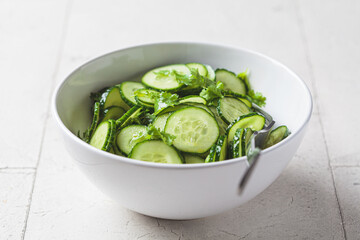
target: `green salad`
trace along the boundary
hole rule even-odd
[[[125,81],[89,95],[93,102],[92,113],[92,122],[88,129],[82,134],[81,138],[88,143],[98,149],[134,159],[152,162],[183,164],[216,162],[239,157],[246,156],[250,139],[253,132],[263,129],[265,125],[265,117],[253,108],[254,104],[261,107],[265,105],[266,98],[260,93],[253,90],[249,82],[247,71],[237,74],[225,69],[217,69],[215,72],[211,66],[199,63],[188,63],[186,64],[176,64],[159,67],[149,71],[142,76],[141,82],[133,81]],[[279,126],[271,132],[263,148],[270,147],[288,136],[290,132],[286,126]]]

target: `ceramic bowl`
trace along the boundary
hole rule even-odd
[[[312,98],[309,90],[303,81],[290,69],[273,59],[250,50],[235,47],[202,43],[185,43],[161,43],[142,45],[119,50],[99,57],[82,65],[70,74],[56,89],[53,98],[53,113],[65,140],[66,147],[78,166],[84,173],[100,190],[125,207],[142,214],[167,219],[192,219],[214,215],[239,206],[253,198],[269,186],[280,174],[294,155],[302,140],[312,112]],[[96,149],[77,137],[78,130],[84,131],[90,123],[91,115],[89,94],[105,87],[114,85],[127,80],[132,80],[141,74],[153,68],[164,65],[190,62],[198,62],[208,64],[215,68],[225,68],[235,72],[241,72],[247,68],[251,71],[250,80],[254,89],[263,93],[268,98],[265,110],[271,114],[278,125],[286,124],[293,133],[283,141],[263,151],[259,162],[243,194],[238,195],[238,184],[248,165],[245,157],[219,162],[204,164],[175,165],[146,162],[119,156]]]

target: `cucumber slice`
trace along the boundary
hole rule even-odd
[[[205,163],[214,162],[215,162],[216,148],[216,144],[215,144],[211,147],[210,151],[205,160]]]
[[[160,92],[150,89],[139,89],[137,92],[137,96],[136,95],[135,99],[137,98],[137,100],[150,105],[154,105],[155,101],[155,99],[149,96],[154,95],[156,96]]]
[[[122,82],[122,83],[118,85],[120,89],[120,93],[123,100],[131,107],[136,105],[137,103],[135,99],[134,92],[140,89],[142,89],[146,87],[142,84],[138,82],[126,81],[127,82]]]
[[[129,124],[130,124],[135,120],[139,117],[138,116],[142,113],[142,107],[138,106],[134,106],[129,110],[120,118],[116,120],[116,125],[117,129],[123,128]]]
[[[207,104],[207,102],[204,98],[197,95],[189,95],[185,97],[184,97],[179,100],[180,103],[199,103],[205,105]]]
[[[187,104],[188,106],[192,106],[200,108],[205,110],[210,114],[213,116],[214,115],[212,111],[205,105],[201,103],[197,103],[189,102]]]
[[[119,133],[116,138],[116,144],[120,151],[127,155],[131,152],[132,149],[136,144],[138,142],[132,141],[134,137],[146,134],[147,130],[146,131],[146,126],[142,125],[131,125],[122,129]]]
[[[193,153],[203,153],[209,150],[214,143],[216,142],[219,135],[219,128],[217,123],[215,119],[205,110],[200,108],[194,107],[189,107],[178,110],[169,116],[165,128],[165,132],[172,135],[176,137],[173,143],[174,146],[181,151]]]
[[[211,66],[209,65],[204,64],[204,65],[207,69],[208,72],[207,77],[209,79],[213,81],[215,81],[216,74],[215,73],[215,72]]]
[[[223,135],[219,137],[217,144],[215,148],[215,161],[222,161],[226,159],[227,153],[227,136],[225,135]]]
[[[227,98],[227,96],[234,97],[242,101],[243,102],[250,108],[252,107],[251,99],[246,95],[240,94],[227,90],[228,91],[224,91],[224,94]]]
[[[94,104],[93,111],[93,117],[92,121],[91,126],[87,129],[85,137],[85,142],[89,143],[90,140],[98,124],[100,116],[100,104],[99,102],[95,102]]]
[[[117,106],[121,107],[127,111],[130,108],[128,104],[125,103],[121,96],[119,87],[117,86],[115,86],[108,89],[101,95],[100,104],[102,109],[105,109],[113,106]]]
[[[224,85],[224,90],[230,90],[236,93],[243,94],[245,95],[246,93],[246,87],[244,82],[240,79],[232,72],[229,71],[225,69],[218,69],[215,71],[216,77],[216,81],[221,81]]]
[[[121,107],[115,106],[113,106],[104,110],[104,114],[105,114],[103,119],[102,120],[103,122],[108,120],[111,119],[117,120],[118,119],[125,114],[126,111]]]
[[[112,150],[113,148],[113,153],[120,156],[125,156],[118,148],[116,144],[117,143],[113,144]]]
[[[277,129],[272,130],[268,138],[265,143],[264,148],[264,149],[272,146],[276,144],[290,135],[290,132],[287,126],[283,125],[276,128]]]
[[[91,145],[97,148],[105,151],[109,151],[111,149],[114,139],[116,131],[116,125],[114,120],[110,119],[109,121],[103,122],[98,126],[93,135],[89,143]]]
[[[183,108],[188,107],[188,105],[186,104],[178,104],[180,105],[170,106],[169,106],[159,111],[154,113],[155,116],[156,114],[156,116],[164,114],[169,112],[173,112]]]
[[[154,107],[154,105],[153,104],[149,104],[141,101],[136,95],[135,98],[135,99],[137,103],[137,105],[141,106],[148,109],[153,109]]]
[[[225,123],[229,124],[235,120],[240,116],[247,114],[251,112],[247,105],[241,101],[235,98],[229,97],[223,97],[225,98],[220,98],[218,101],[218,105],[217,109],[218,113],[224,121]]]
[[[237,98],[244,103],[250,108],[252,107],[252,105],[251,101],[250,101],[246,98],[239,98],[241,97]]]
[[[185,97],[191,95],[197,95],[201,93],[199,92],[201,92],[203,88],[201,87],[185,86],[187,87],[184,87],[177,91],[175,92],[180,96],[181,96]]]
[[[212,106],[209,107],[213,114],[219,126],[220,134],[221,135],[222,135],[226,134],[226,130],[228,126],[228,124],[224,122],[218,113],[216,107]]]
[[[199,63],[187,63],[186,65],[189,69],[193,69],[191,68],[198,70],[198,71],[201,76],[205,76],[206,77],[208,73],[208,70],[207,69],[203,64]]]
[[[252,112],[246,115],[241,116],[236,120],[232,123],[229,126],[227,130],[228,134],[228,142],[233,141],[234,136],[237,129],[240,128],[249,128],[253,131],[258,131],[262,129],[264,127],[265,123],[265,117],[257,113]]]
[[[168,118],[172,113],[173,112],[169,112],[161,115],[158,115],[154,120],[152,124],[156,127],[155,128],[159,129],[160,131],[164,131],[166,123]]]
[[[227,159],[230,159],[234,158],[233,154],[234,142],[232,141],[229,142],[228,140],[228,150]]]
[[[175,148],[164,143],[163,141],[159,140],[148,140],[136,144],[129,155],[129,157],[134,159],[151,162],[160,163],[178,164],[182,164],[182,159],[180,155],[178,153]]]
[[[188,67],[184,64],[173,64],[175,65],[170,65],[162,67],[157,68],[150,71],[145,74],[142,79],[142,83],[146,86],[153,89],[160,90],[169,91],[173,91],[178,89],[182,87],[182,84],[181,84],[177,81],[175,76],[170,72],[175,71],[180,74],[190,74],[190,71]],[[167,71],[171,73],[167,76],[159,74],[163,71]]]
[[[233,141],[233,158],[237,158],[243,156],[243,148],[242,141],[244,133],[244,128],[238,128],[235,133]]]
[[[184,97],[179,100],[180,103],[200,103],[206,105],[207,102],[206,101],[204,98],[196,95],[191,95]]]
[[[250,139],[252,134],[253,134],[253,131],[249,128],[245,128],[244,133],[241,140],[242,148],[242,156],[246,156],[249,148],[250,147],[249,144]]]
[[[183,154],[185,161],[185,163],[188,164],[205,163],[205,160],[199,156],[197,155],[185,153]]]

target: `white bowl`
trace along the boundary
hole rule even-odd
[[[270,185],[280,174],[294,155],[303,137],[312,112],[312,98],[309,90],[303,81],[292,71],[282,64],[264,55],[248,50],[234,47],[199,43],[159,43],[138,46],[116,51],[97,58],[81,66],[68,76],[56,89],[53,100],[54,115],[64,137],[66,146],[78,166],[99,189],[128,209],[150,216],[169,219],[192,219],[214,215],[236,207],[252,199]],[[224,68],[237,72],[243,71],[247,68],[251,70],[250,80],[254,89],[263,93],[267,98],[266,110],[271,114],[278,125],[286,124],[293,133],[283,141],[263,151],[255,172],[242,195],[238,195],[238,184],[248,165],[245,157],[219,162],[204,164],[176,165],[146,162],[122,157],[96,149],[83,141],[76,136],[78,130],[84,131],[91,122],[89,94],[105,87],[117,84],[159,66],[175,63],[186,63],[197,62],[209,64],[214,68]]]

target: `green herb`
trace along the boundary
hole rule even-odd
[[[168,92],[162,92],[155,98],[154,109],[155,115],[163,109],[170,106],[174,106],[178,104],[179,104],[178,98],[180,97],[176,94],[172,94]]]
[[[200,96],[207,100],[207,102],[212,103],[214,99],[223,98],[224,96],[222,89],[223,91],[224,86],[222,82],[218,81],[216,84],[212,84],[205,88],[200,92]]]
[[[245,71],[238,74],[237,77],[242,80],[245,84],[247,89],[247,91],[251,90],[251,87],[248,76],[249,74],[249,69],[246,69]]]
[[[153,122],[156,117],[156,116],[148,112],[146,112],[143,117],[143,124],[147,125]]]
[[[251,98],[252,102],[253,102],[259,106],[260,107],[262,107],[266,105],[266,97],[261,94],[263,93],[258,92],[254,93],[256,92],[253,90],[249,90],[248,95]]]
[[[194,88],[198,87],[202,87],[203,89],[200,94],[200,96],[204,98],[211,104],[211,102],[215,99],[224,97],[223,93],[222,92],[223,88],[223,84],[221,82],[217,82],[217,83],[211,80],[206,77],[201,75],[197,69],[191,68],[189,74],[181,74],[175,71],[170,71],[166,70],[157,72],[158,77],[163,77],[174,76],[178,82],[186,85],[187,86]],[[157,111],[155,108],[155,112]]]
[[[151,91],[142,89],[139,89],[134,92],[134,96],[141,97],[146,97],[154,100],[158,97],[160,93],[155,91]]]
[[[159,130],[159,129],[154,126],[155,125],[150,124],[150,125],[146,127],[146,132],[138,135],[133,135],[133,140],[132,138],[131,142],[137,142],[135,143],[141,142],[146,140],[155,139],[161,139],[162,141],[170,146],[172,145],[175,138],[175,136],[171,135]]]
[[[180,97],[176,94],[174,94],[167,92],[163,92],[143,91],[136,91],[135,90],[134,95],[140,97],[146,97],[150,98],[154,100],[154,109],[155,115],[163,109],[170,106],[174,106],[178,104],[179,104],[178,98]],[[168,71],[161,71],[164,72],[170,72]],[[164,73],[160,73],[158,74],[162,74]]]

